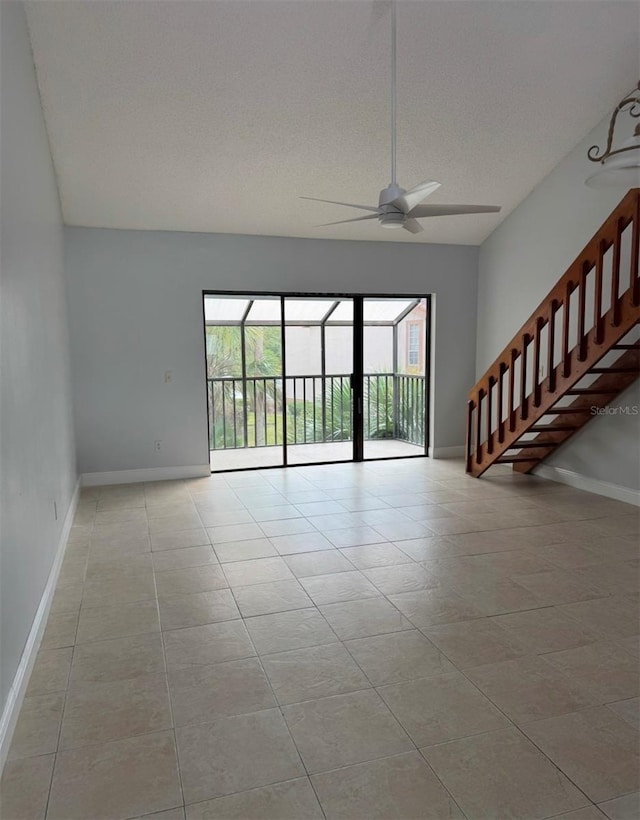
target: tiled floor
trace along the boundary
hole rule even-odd
[[[342,818],[348,820],[435,818],[593,820],[639,818],[639,724],[638,514],[634,507],[506,471],[481,480],[466,479],[459,461],[409,460],[219,475],[203,479],[83,490],[47,628],[3,776],[1,814],[3,820],[88,820],[151,817],[169,820]]]

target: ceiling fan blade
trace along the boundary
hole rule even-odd
[[[403,194],[395,199],[390,204],[399,208],[405,213],[409,213],[414,207],[420,203],[441,186],[441,183],[433,181],[425,181],[407,191]]]
[[[424,229],[416,219],[410,218],[405,221],[403,228],[413,234],[421,233]]]
[[[501,210],[501,206],[465,205],[428,205],[420,204],[412,208],[408,215],[411,218],[420,218],[451,215],[478,214],[479,213],[496,213]]]
[[[351,219],[336,221],[338,222],[324,223],[315,227],[324,227],[328,226],[361,221],[375,219],[377,219],[378,215],[377,213],[368,215]]]
[[[307,200],[316,201],[331,204],[345,206],[364,210],[373,212],[378,213],[378,208],[376,207],[335,201],[326,200],[317,198],[301,196],[299,198]]]

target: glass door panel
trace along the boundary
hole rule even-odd
[[[284,465],[282,350],[282,297],[205,294],[204,301],[210,458],[212,471],[279,466]]]
[[[421,455],[426,455],[427,384],[428,328],[428,303],[426,298],[374,297],[363,300],[363,395],[364,459],[374,459]]]
[[[353,370],[353,300],[327,297],[285,297],[284,302],[286,364],[286,419],[287,461],[289,465],[353,460],[353,426],[354,422],[351,377]]]

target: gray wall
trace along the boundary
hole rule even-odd
[[[590,189],[583,182],[596,168],[586,157],[588,148],[594,144],[605,145],[608,120],[603,122],[566,156],[479,248],[478,329],[476,355],[477,377],[483,373],[545,296],[626,193],[624,189]],[[589,477],[635,489],[640,488],[640,417],[604,417],[592,420],[583,431],[544,463],[548,465],[568,469]],[[624,394],[624,403],[640,405],[640,386],[638,382]]]
[[[464,246],[370,243],[264,237],[66,228],[66,245],[78,466],[80,473],[145,468],[207,464],[208,456],[201,292],[205,289],[260,291],[436,293],[435,374],[435,446],[458,446],[464,443],[465,396],[474,379],[475,322],[477,248]],[[153,440],[162,440],[162,452],[154,453]],[[173,382],[164,383],[164,372],[173,371]]]
[[[41,108],[22,3],[3,1],[0,5],[1,112],[0,183],[2,189],[0,251],[1,298],[0,309],[0,673],[1,701],[4,705],[49,574],[76,479],[63,268],[63,232],[57,190]],[[58,509],[58,521],[54,520],[54,500]]]

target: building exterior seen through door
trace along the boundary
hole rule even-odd
[[[429,297],[211,293],[203,294],[210,460],[212,471],[221,471],[368,459],[422,456],[427,455],[428,409]]]

